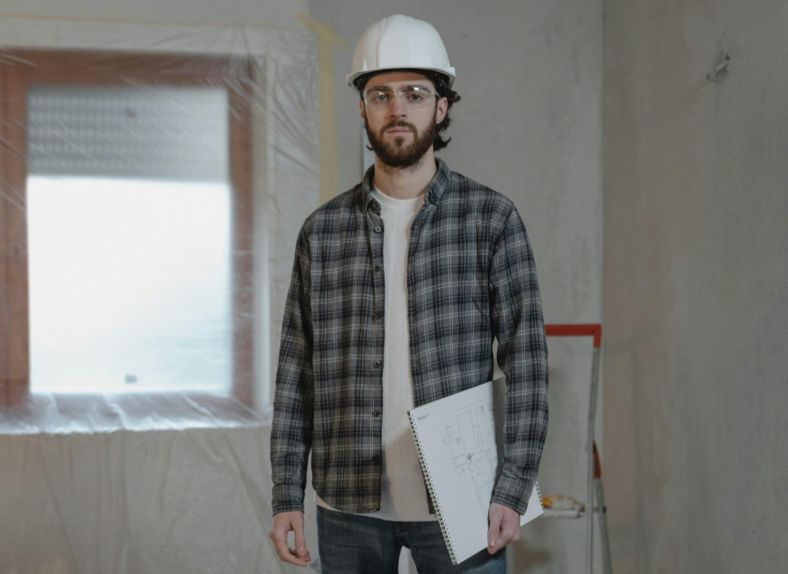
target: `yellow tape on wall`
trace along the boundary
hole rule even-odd
[[[344,40],[333,32],[330,25],[319,22],[304,13],[298,13],[298,20],[314,33],[318,41],[320,108],[320,200],[322,204],[337,194],[338,178],[338,165],[336,149],[336,96],[334,86],[333,59],[334,48],[346,46]]]

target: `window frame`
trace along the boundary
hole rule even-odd
[[[231,396],[251,407],[254,371],[254,273],[252,155],[253,101],[256,70],[253,62],[245,58],[207,55],[38,50],[3,50],[0,56],[0,204],[0,404],[10,406],[24,402],[30,391],[29,293],[26,201],[27,163],[26,110],[28,89],[39,85],[103,87],[108,86],[222,86],[227,89],[229,108],[229,170],[231,193],[232,358]]]

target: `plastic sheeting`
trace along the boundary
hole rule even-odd
[[[0,574],[227,573],[284,572],[266,535],[270,527],[269,423],[265,415],[278,342],[279,324],[298,227],[320,199],[317,42],[295,16],[289,25],[210,26],[8,18],[0,20],[0,290]],[[313,520],[308,508],[308,541],[317,557]],[[52,184],[44,190],[36,176]]]
[[[18,404],[3,409],[3,416],[0,420],[0,436],[45,434],[52,435],[94,434],[121,431],[171,430],[177,431],[195,428],[222,428],[229,429],[265,425],[263,417],[233,398],[204,394],[163,393],[159,394],[134,394],[124,395],[96,394],[92,395],[32,394]]]
[[[26,573],[155,573],[282,572],[292,570],[278,563],[266,535],[270,527],[270,472],[268,456],[269,421],[236,400],[214,396],[168,394],[155,396],[129,395],[34,395],[14,407],[1,409],[0,428],[0,570],[3,574]],[[307,508],[307,538],[316,544],[313,508]]]

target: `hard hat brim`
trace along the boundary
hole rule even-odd
[[[347,85],[351,87],[356,87],[355,83],[357,79],[363,76],[370,76],[383,73],[404,70],[416,72],[422,71],[436,73],[441,75],[446,78],[448,87],[452,87],[455,78],[454,69],[453,67],[448,70],[439,68],[413,67],[404,68],[398,67],[384,67],[382,68],[370,69],[347,74],[346,79]]]

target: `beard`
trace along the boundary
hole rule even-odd
[[[391,167],[402,168],[410,167],[418,163],[430,148],[437,133],[437,126],[434,115],[430,124],[423,132],[419,133],[415,126],[402,120],[396,120],[383,127],[377,134],[372,131],[365,117],[365,126],[370,146],[380,160],[386,165]],[[410,129],[414,135],[412,143],[405,144],[406,138],[402,136],[396,136],[390,144],[383,140],[385,131],[395,127]]]

